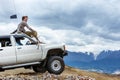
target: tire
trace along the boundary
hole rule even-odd
[[[0,68],[0,72],[6,71],[4,69]]]
[[[64,70],[65,66],[64,62],[62,58],[58,56],[51,56],[48,60],[47,65],[47,69],[49,73],[52,73],[57,75],[62,73]]]
[[[46,72],[46,68],[41,66],[42,65],[34,65],[33,68],[34,71],[38,73],[45,73]]]

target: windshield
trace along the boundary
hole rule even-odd
[[[37,44],[34,40],[26,36],[14,36],[16,41],[16,45],[18,46],[19,45],[30,45]]]

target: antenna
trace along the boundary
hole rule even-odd
[[[13,0],[13,5],[15,14],[11,15],[10,18],[11,19],[17,19],[17,13],[15,4],[15,0]]]

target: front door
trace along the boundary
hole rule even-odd
[[[10,36],[3,36],[1,37],[0,38],[0,66],[5,65],[11,65],[16,63],[16,57],[14,44],[13,46],[11,40]]]
[[[31,62],[40,61],[42,53],[41,55],[41,48],[39,47],[38,49],[38,45],[36,45],[34,41],[30,38],[25,36],[20,36],[22,37],[15,37],[16,43],[16,47],[17,59],[17,63]]]

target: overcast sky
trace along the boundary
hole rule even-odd
[[[37,30],[40,36],[40,39],[46,42],[47,43],[65,43],[67,46],[68,50],[73,51],[84,51],[93,52],[96,54],[103,50],[119,50],[120,48],[120,1],[118,0],[0,0],[0,34],[4,33],[8,34],[17,28],[17,24],[21,21],[21,16],[25,15],[29,15],[29,19],[28,24],[33,28]],[[13,14],[17,14],[19,19],[15,20],[10,20],[9,16]]]

